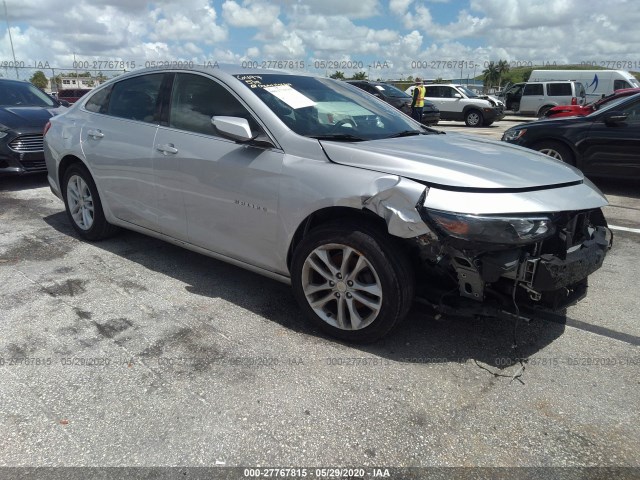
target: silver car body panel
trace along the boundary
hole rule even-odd
[[[505,214],[546,213],[594,209],[607,205],[607,200],[599,190],[591,185],[591,182],[585,179],[584,183],[557,188],[511,193],[464,192],[434,188],[430,189],[424,205],[431,209],[471,214]]]
[[[253,113],[273,142],[272,148],[244,145],[222,138],[177,130],[159,125],[110,117],[84,109],[87,97],[53,120],[44,143],[51,189],[60,196],[59,163],[68,155],[82,160],[95,178],[108,222],[142,232],[284,281],[289,277],[287,258],[295,233],[310,215],[327,208],[342,207],[372,211],[385,220],[391,234],[405,239],[431,233],[415,208],[426,192],[425,207],[461,213],[523,213],[580,210],[604,206],[607,200],[576,169],[525,149],[462,135],[429,135],[354,143],[317,140],[295,134],[233,74],[262,74],[268,71],[217,68],[186,71],[209,76],[224,84]],[[176,154],[157,148],[172,144]],[[150,69],[125,75],[132,76],[157,71]],[[556,189],[545,186],[572,183]],[[98,129],[104,137],[91,137]],[[126,78],[122,75],[106,84]],[[481,189],[504,189],[498,192]],[[532,188],[528,191],[508,191]]]
[[[425,135],[355,143],[321,142],[330,159],[337,163],[399,175],[441,185],[479,189],[486,188],[517,189],[567,183],[583,180],[584,176],[579,170],[542,154],[521,147],[504,150],[504,142],[495,141],[459,134],[447,134],[445,135]]]

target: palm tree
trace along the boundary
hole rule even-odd
[[[509,66],[509,62],[505,60],[500,60],[497,65],[496,68],[498,72],[499,75],[498,80],[498,86],[500,89],[501,85],[502,75],[508,72],[510,68]]]
[[[353,80],[366,80],[367,78],[367,73],[365,72],[356,72],[352,77]]]
[[[483,76],[483,80],[485,84],[485,89],[488,84],[489,90],[500,77],[497,65],[494,61],[490,61],[486,69],[482,71]]]
[[[344,80],[345,79],[344,72],[338,71],[336,71],[332,74],[331,74],[329,78],[336,79]]]

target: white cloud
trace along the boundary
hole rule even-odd
[[[382,10],[380,6],[379,0],[281,0],[282,3],[291,6],[292,10],[299,14],[303,12],[310,15],[341,16],[351,19],[361,19],[370,18],[379,15]]]
[[[149,39],[163,41],[196,41],[210,44],[219,42],[227,38],[227,27],[216,24],[217,16],[215,9],[209,5],[207,1],[196,1],[182,2],[178,4],[161,5],[150,13],[153,28]]]
[[[389,5],[389,10],[393,13],[400,16],[404,15],[407,11],[413,0],[390,0]]]
[[[222,6],[222,14],[227,23],[234,27],[267,27],[278,21],[280,10],[278,6],[261,2],[245,1],[243,6],[232,0],[226,0]]]
[[[454,2],[443,0],[185,0],[179,3],[167,0],[76,0],[71,8],[61,8],[58,0],[12,0],[7,3],[16,57],[20,62],[47,61],[51,66],[69,68],[75,60],[135,60],[137,65],[154,60],[216,60],[220,62],[237,62],[247,59],[262,60],[281,59],[304,60],[310,64],[313,59],[362,61],[366,66],[384,60],[393,68],[375,75],[385,78],[416,73],[411,66],[418,60],[462,60],[482,65],[491,60],[505,59],[514,62],[532,62],[629,61],[637,64],[640,38],[633,34],[640,23],[640,11],[632,1],[622,0],[585,4],[578,0],[539,0],[527,2],[516,0],[469,0]],[[4,22],[0,22],[0,58],[11,59],[12,55]],[[425,71],[422,76],[444,76],[461,72]],[[447,3],[447,20],[443,20],[438,3]],[[15,72],[2,68],[0,74],[13,77]]]

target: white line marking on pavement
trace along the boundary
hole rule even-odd
[[[640,229],[638,228],[633,228],[618,226],[609,225],[608,227],[613,230],[625,231],[635,233],[640,233]]]

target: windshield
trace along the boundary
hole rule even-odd
[[[375,84],[373,87],[384,92],[387,96],[399,98],[411,98],[411,96],[399,89],[391,85],[387,84]]]
[[[31,84],[20,82],[8,82],[1,85],[0,90],[0,105],[5,106],[30,106],[53,107],[58,107],[57,103],[46,94]]]
[[[458,86],[457,88],[462,91],[470,98],[475,98],[479,96],[474,92],[468,88],[463,86]]]
[[[632,87],[640,87],[640,83],[637,79],[632,77],[627,80],[631,83]]]
[[[330,79],[316,77],[281,74],[263,74],[259,75],[234,75],[246,85],[293,131],[302,136],[343,139],[352,141],[378,139],[396,135],[409,131],[420,133],[429,133],[421,125],[402,113],[391,105],[381,102],[374,97],[358,88]]]

